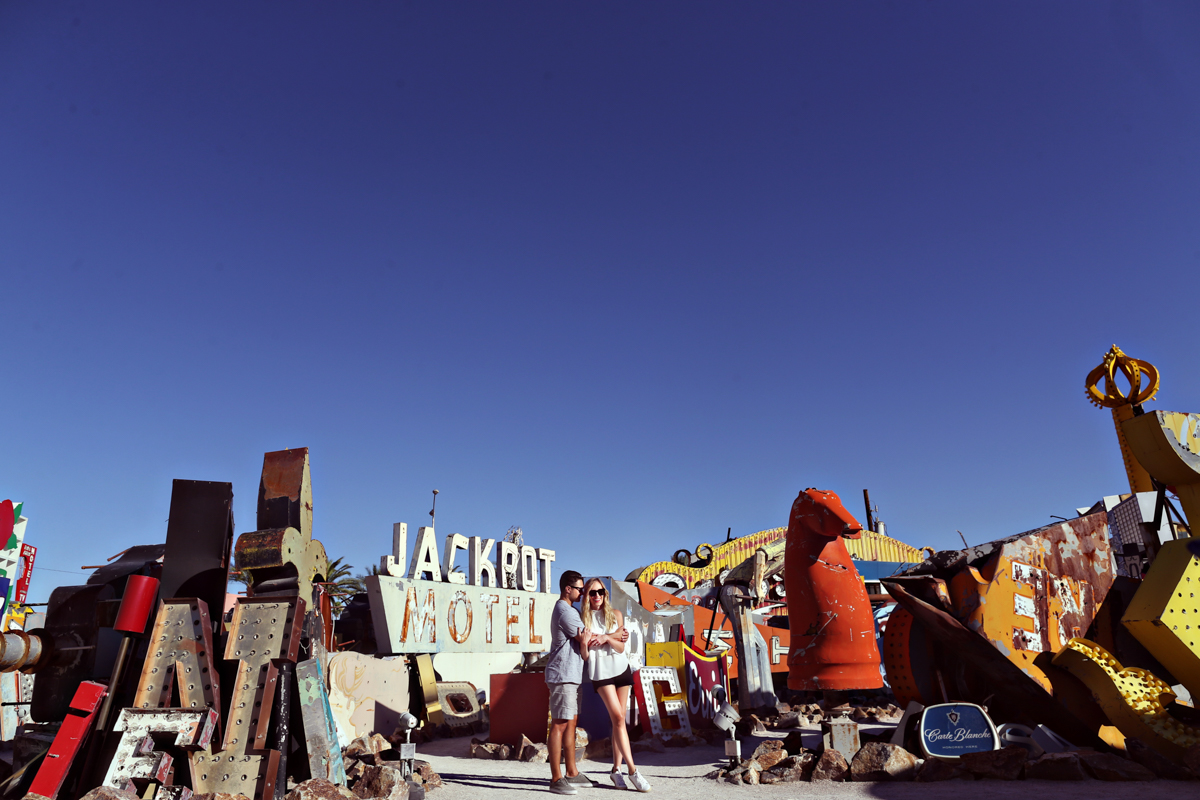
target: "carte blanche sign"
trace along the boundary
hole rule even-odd
[[[377,643],[380,653],[493,652],[541,652],[549,649],[551,612],[559,594],[552,578],[553,550],[458,534],[445,536],[440,560],[433,527],[420,527],[409,559],[406,523],[395,523],[393,530],[393,553],[382,558],[380,575],[366,579]],[[466,552],[467,570],[455,569],[458,552]],[[491,555],[494,547],[497,551],[494,563]]]

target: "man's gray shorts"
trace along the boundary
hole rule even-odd
[[[569,720],[578,715],[581,698],[581,683],[547,683],[550,690],[550,714],[552,719],[563,720]]]

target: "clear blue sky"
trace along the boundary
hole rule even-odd
[[[1163,369],[1159,408],[1200,410],[1195,284],[1200,269],[1200,6],[1193,3],[512,3],[0,3],[0,276],[3,280],[0,496],[24,501],[40,568],[31,601],[128,545],[164,541],[172,478],[232,481],[238,533],[251,530],[263,451],[310,446],[317,539],[361,570],[389,550],[392,522],[424,523],[432,489],[440,489],[438,533],[495,536],[521,524],[529,542],[559,550],[557,567],[617,575],[686,547],[784,524],[796,492],[811,485],[839,492],[856,514],[868,486],[893,534],[914,545],[955,546],[960,528],[973,544],[1034,527],[1126,487],[1109,415],[1084,402],[1082,379],[1113,342]]]

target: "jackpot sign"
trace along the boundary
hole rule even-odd
[[[398,522],[393,529],[393,554],[382,559],[381,574],[366,579],[379,652],[394,654],[450,652],[541,652],[550,649],[550,617],[559,593],[552,581],[551,566],[555,558],[555,551],[505,542],[453,534],[446,537],[439,560],[433,527],[420,527],[410,560],[407,556],[407,525]],[[460,551],[466,553],[466,571],[454,564]],[[494,547],[497,551],[494,563],[491,555]]]

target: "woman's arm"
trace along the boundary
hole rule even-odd
[[[616,617],[616,630],[610,634],[606,634],[606,641],[612,648],[614,652],[623,653],[625,649],[625,641],[628,637],[624,635],[623,624],[623,616],[620,611],[614,610]]]

